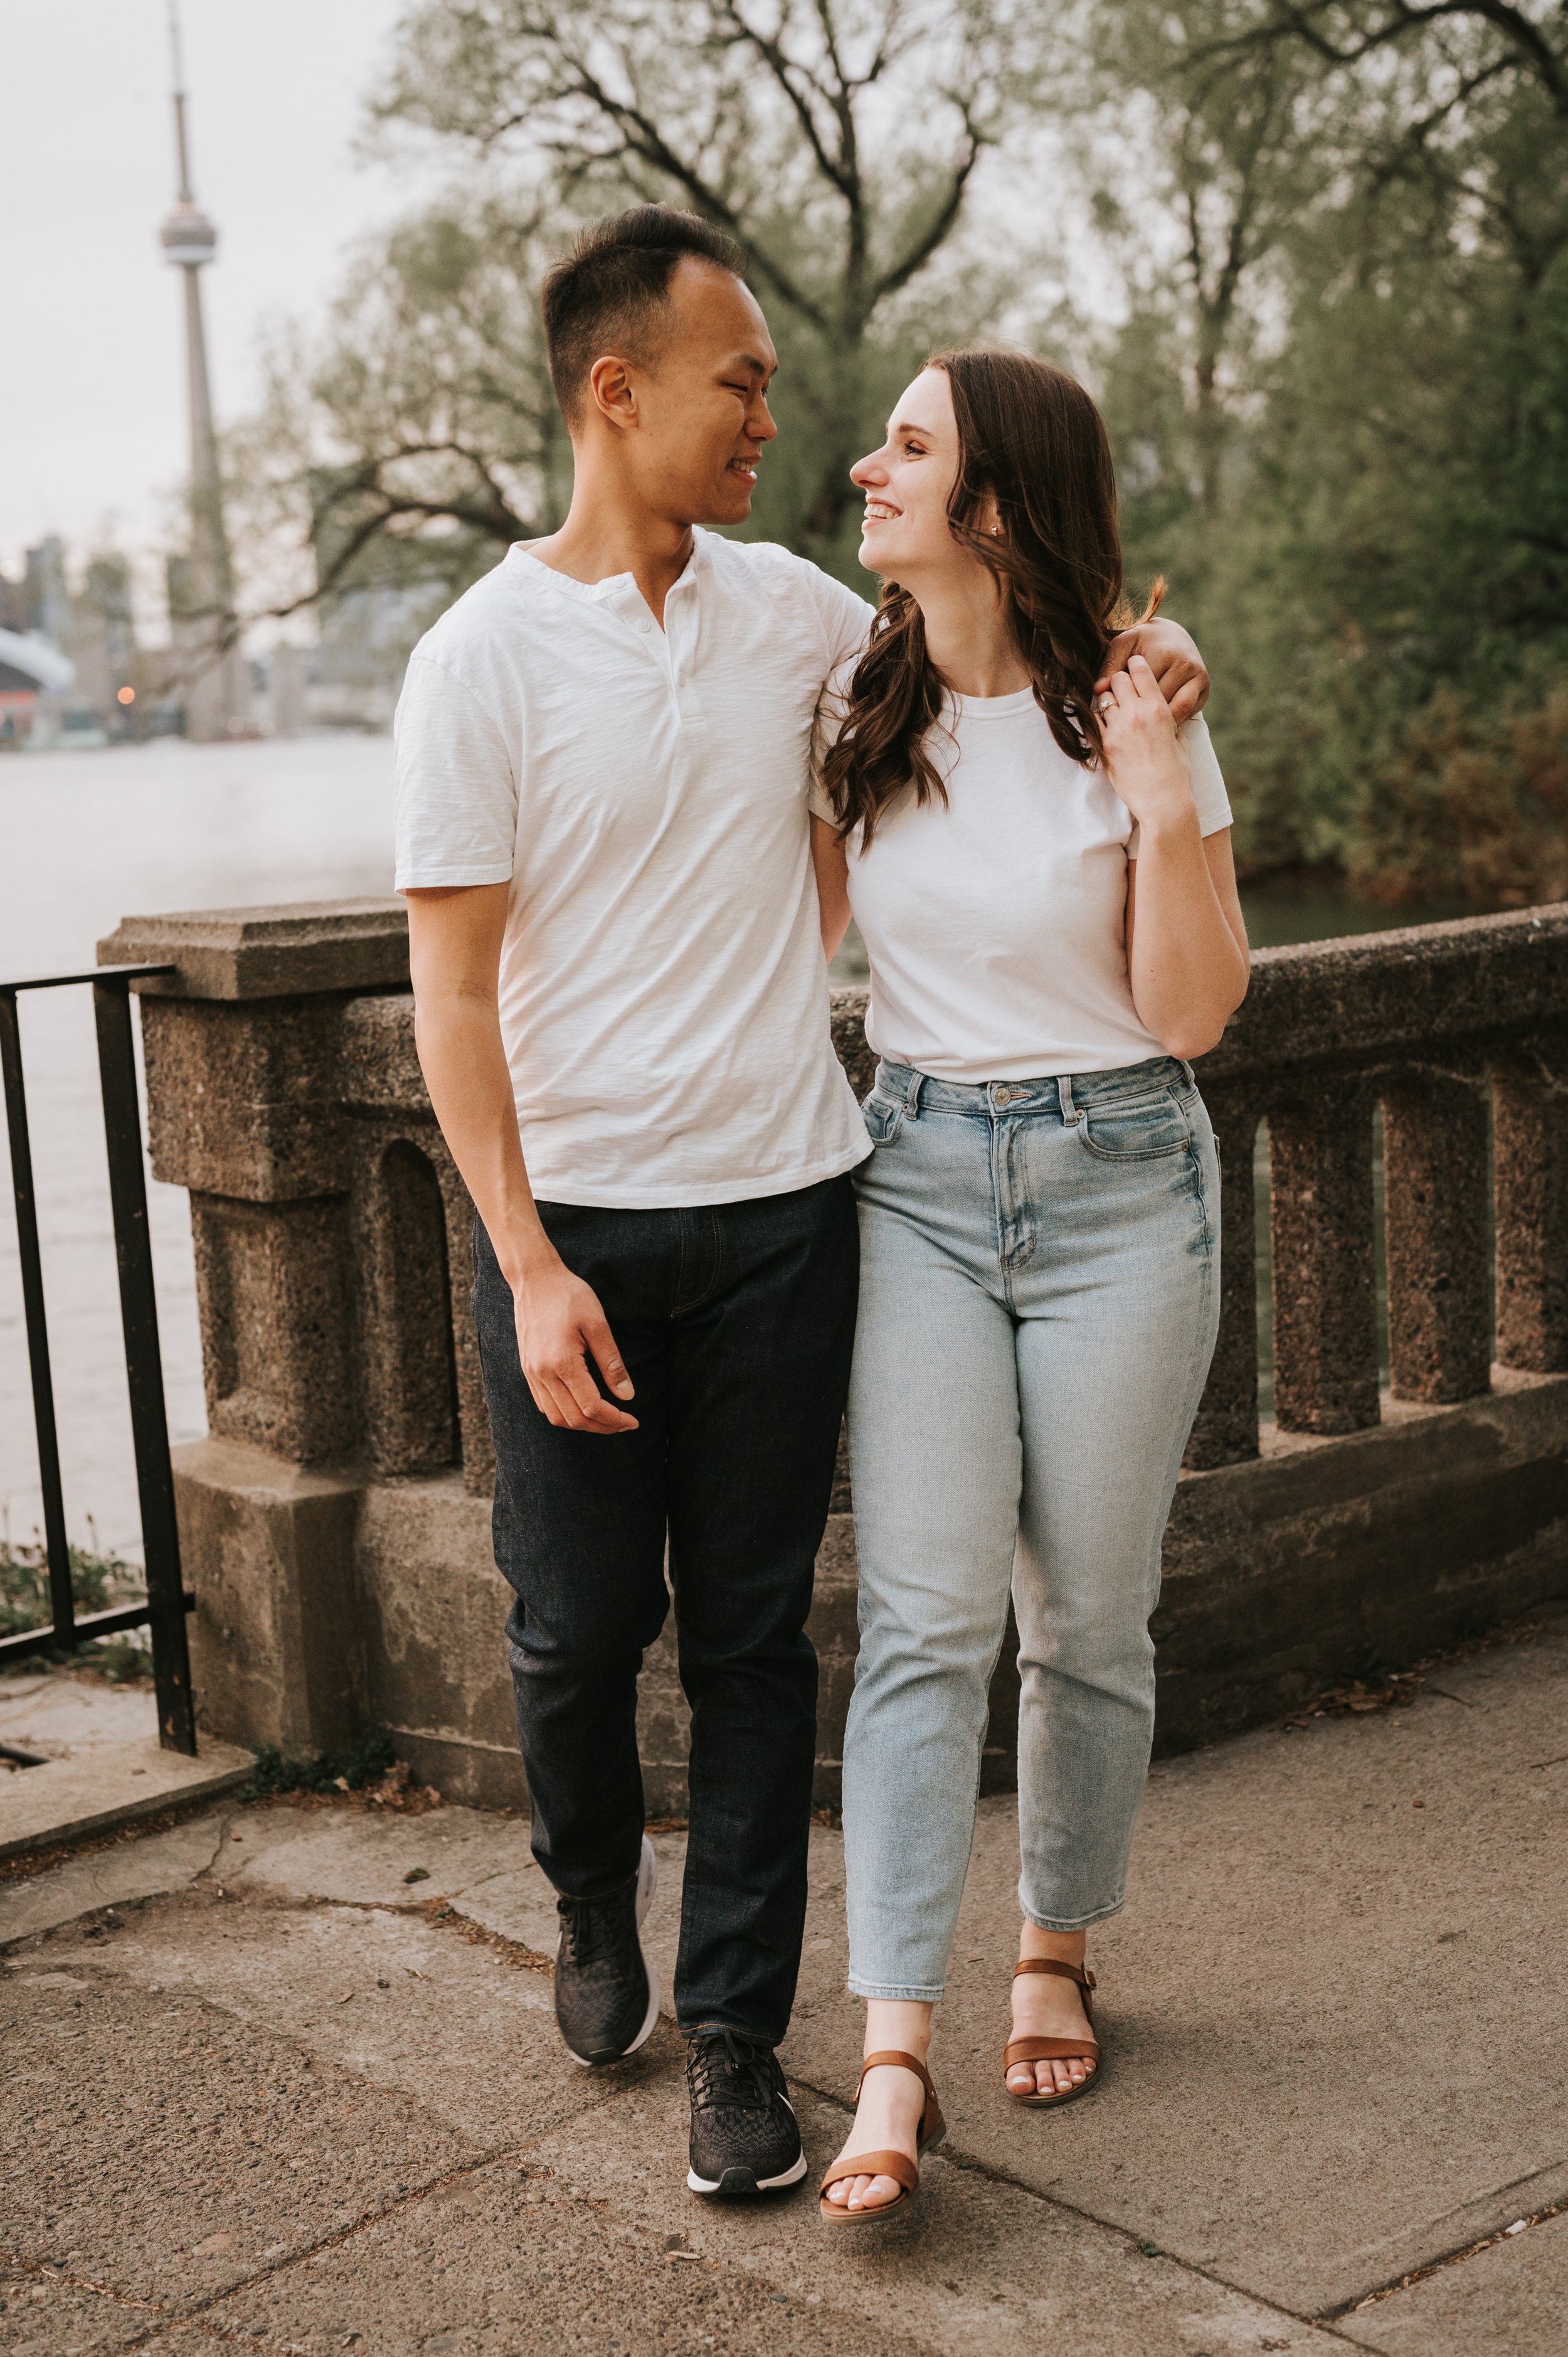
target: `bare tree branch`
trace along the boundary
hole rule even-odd
[[[1274,0],[1273,21],[1194,48],[1189,62],[1196,64],[1297,38],[1330,66],[1352,66],[1374,52],[1444,21],[1463,20],[1490,26],[1509,46],[1515,59],[1531,70],[1559,114],[1568,115],[1568,59],[1557,52],[1538,26],[1510,0],[1428,0],[1428,5],[1412,5],[1412,0],[1380,0],[1387,14],[1348,45],[1338,46],[1323,28],[1343,0]]]

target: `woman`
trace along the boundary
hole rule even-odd
[[[1098,678],[1110,640],[1125,620],[1111,454],[1096,407],[1070,377],[1024,356],[971,350],[934,360],[901,398],[884,447],[852,470],[866,500],[862,560],[885,584],[868,649],[834,684],[813,807],[813,848],[830,956],[854,912],[871,958],[868,1037],[882,1059],[865,1114],[876,1150],[858,1175],[864,1267],[849,1426],[861,1575],[862,1644],[844,1750],[844,1813],[852,1988],[867,2000],[866,2062],[853,2130],[822,2189],[825,2218],[880,2223],[917,2190],[918,2153],[942,2128],[926,2063],[972,1844],[988,1695],[1012,1592],[1020,1635],[1019,1805],[1023,1921],[1004,2085],[1020,2104],[1057,2104],[1098,2084],[1085,1930],[1119,1910],[1153,1720],[1152,1614],[1164,1524],[1214,1343],[1219,1303],[1219,1176],[1209,1124],[1185,1060],[1211,1049],[1246,990],[1248,964],[1222,781],[1201,720],[1176,726],[1141,657],[1108,683]]]

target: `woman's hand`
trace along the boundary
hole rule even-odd
[[[1191,792],[1189,759],[1177,731],[1177,723],[1146,660],[1134,653],[1124,670],[1114,673],[1097,701],[1107,772],[1113,788],[1142,830],[1157,831],[1189,822],[1197,832],[1197,815]]]

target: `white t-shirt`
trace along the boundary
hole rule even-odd
[[[847,843],[850,903],[870,959],[867,1039],[878,1053],[940,1080],[963,1083],[1114,1070],[1165,1052],[1133,1008],[1124,950],[1128,862],[1137,852],[1135,823],[1101,770],[1073,762],[1059,748],[1030,690],[989,699],[950,698],[926,745],[947,787],[948,806],[906,794],[877,823],[869,852],[861,856],[859,830]],[[1230,825],[1232,813],[1202,717],[1182,725],[1201,831],[1207,835]],[[834,677],[821,726],[829,743],[853,664]],[[817,815],[832,816],[820,784],[811,797]]]
[[[865,642],[870,610],[850,591],[779,546],[736,544],[699,532],[692,562],[669,596],[661,631],[628,573],[585,586],[517,548],[460,598],[414,649],[396,715],[397,888],[511,884],[499,979],[500,1017],[530,1180],[541,1200],[629,1209],[695,1205],[782,1194],[848,1170],[868,1152],[865,1126],[832,1046],[807,808],[812,726],[827,674]]]

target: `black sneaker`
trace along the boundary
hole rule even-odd
[[[807,2166],[796,2117],[787,2096],[785,2080],[771,2046],[728,2030],[696,2032],[689,2041],[687,2075],[691,2109],[689,2189],[702,2195],[725,2197],[764,2194],[787,2190],[801,2181]]]
[[[656,1886],[656,1855],[644,1835],[639,1872],[634,1881],[604,1899],[582,1900],[561,1898],[556,1904],[562,1924],[554,1975],[554,2001],[558,2028],[574,2060],[585,2066],[616,2062],[638,2050],[649,2038],[658,2018],[660,1992],[657,1974],[641,1943],[640,1929]]]

